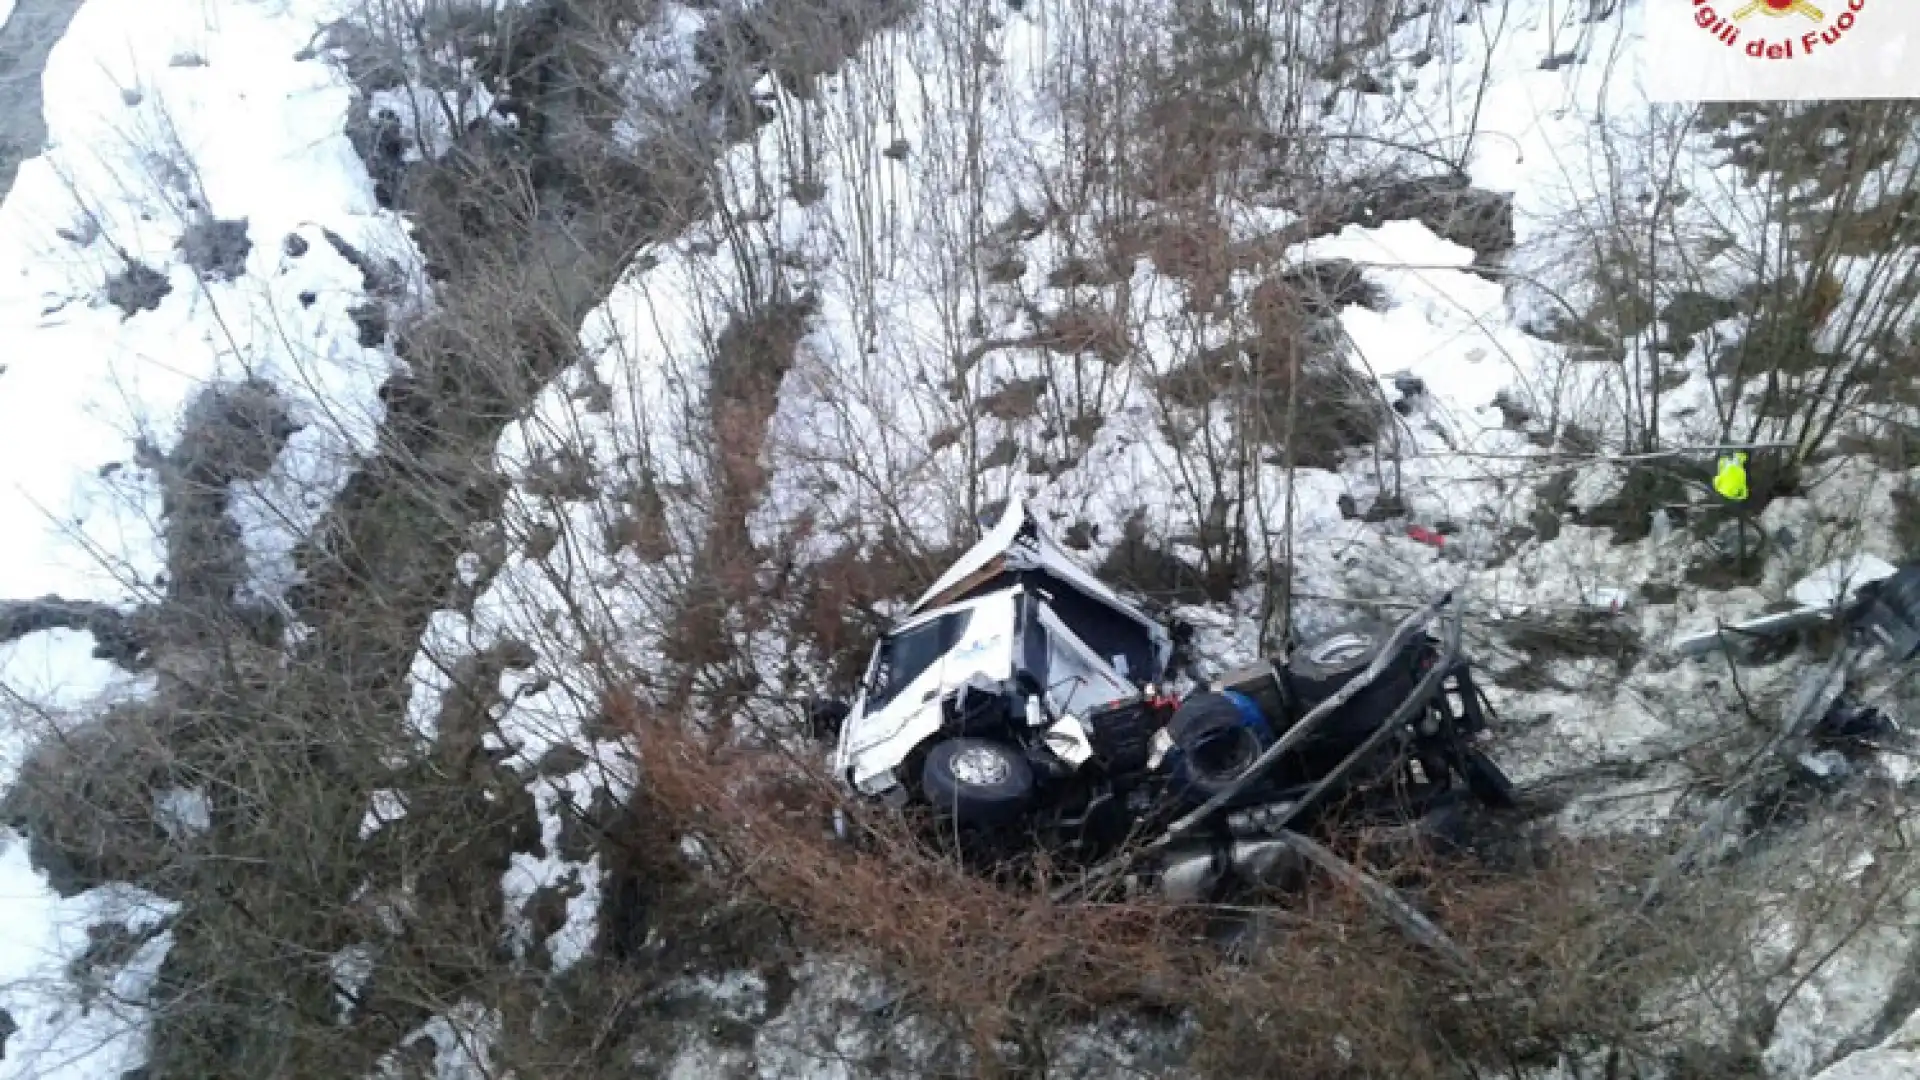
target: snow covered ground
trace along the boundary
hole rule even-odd
[[[1253,551],[1293,527],[1292,570],[1307,630],[1338,616],[1336,599],[1401,599],[1455,586],[1484,626],[1629,600],[1621,620],[1657,650],[1680,631],[1772,600],[1830,553],[1811,542],[1770,567],[1759,587],[1718,592],[1683,586],[1670,603],[1642,603],[1640,586],[1678,581],[1690,551],[1684,534],[1616,546],[1606,530],[1563,524],[1556,538],[1508,539],[1532,519],[1545,470],[1532,432],[1510,426],[1496,398],[1619,438],[1627,395],[1616,379],[1530,332],[1555,296],[1582,297],[1581,243],[1620,181],[1598,140],[1645,157],[1661,146],[1636,83],[1637,6],[1588,22],[1583,4],[1440,5],[1389,33],[1371,59],[1383,92],[1340,91],[1329,127],[1370,134],[1332,152],[1352,176],[1409,159],[1396,145],[1460,156],[1475,187],[1512,196],[1515,247],[1501,276],[1480,273],[1478,253],[1410,219],[1294,236],[1295,212],[1247,198],[1226,208],[1232,243],[1282,240],[1279,257],[1226,275],[1231,309],[1279,266],[1339,257],[1359,265],[1385,302],[1339,312],[1350,356],[1390,398],[1404,374],[1426,387],[1395,432],[1404,517],[1371,523],[1341,513],[1341,495],[1366,508],[1384,493],[1376,460],[1363,451],[1328,469],[1257,462],[1237,480],[1199,472],[1168,432],[1226,433],[1222,409],[1168,407],[1157,387],[1248,327],[1198,312],[1195,281],[1140,254],[1111,283],[1067,283],[1104,225],[1093,207],[1044,205],[1073,181],[1084,124],[1062,106],[1083,43],[1115,48],[1162,14],[1154,4],[1127,8],[1140,25],[1037,0],[975,24],[958,5],[933,4],[803,100],[770,78],[755,89],[777,118],[720,166],[735,213],[648,252],[581,329],[587,361],[561,374],[496,451],[516,486],[504,523],[514,537],[550,527],[569,539],[545,552],[513,551],[468,611],[437,614],[416,662],[411,720],[428,739],[454,663],[509,639],[531,644],[535,663],[503,675],[496,742],[528,780],[541,823],[540,854],[516,853],[503,888],[511,947],[565,972],[592,944],[602,903],[600,856],[569,857],[558,837],[565,812],[643,782],[621,740],[593,737],[603,642],[639,671],[660,668],[668,627],[653,602],[683,580],[710,520],[712,422],[704,396],[721,327],[748,300],[806,296],[815,306],[770,420],[752,536],[817,561],[846,541],[875,551],[883,528],[908,531],[930,550],[957,539],[980,509],[1016,490],[1066,531],[1081,526],[1090,564],[1112,552],[1138,508],[1150,541],[1187,555],[1213,497],[1249,503]],[[0,370],[0,597],[62,596],[123,604],[155,590],[161,569],[157,480],[133,449],[142,437],[164,453],[198,386],[258,374],[282,387],[304,425],[266,478],[235,494],[258,591],[271,598],[290,582],[285,556],[370,445],[382,416],[374,391],[397,361],[360,341],[351,314],[367,284],[321,230],[412,268],[418,259],[402,222],[382,210],[343,130],[354,89],[323,59],[303,59],[317,24],[339,13],[321,0],[87,0],[46,68],[48,152],[24,164],[0,217],[0,334],[13,345]],[[12,834],[0,834],[0,886],[10,930],[0,942],[0,1003],[16,1021],[0,1076],[116,1076],[140,1062],[137,1001],[168,948],[159,932],[116,980],[129,1015],[80,1012],[62,974],[102,920],[151,931],[169,902],[116,894],[57,898]],[[1715,666],[1641,666],[1622,678],[1601,660],[1542,662],[1554,689],[1494,687],[1518,779],[1539,780],[1600,759],[1668,749],[1725,724],[1741,707]],[[89,657],[85,635],[52,630],[0,647],[0,687],[62,710],[0,734],[0,784],[30,739],[142,684]],[[1884,473],[1855,460],[1805,498],[1776,501],[1762,524],[1826,542],[1848,521],[1845,547],[1899,562]],[[1838,965],[1855,988],[1818,979],[1781,1027],[1778,1076],[1796,1075],[1840,1008],[1848,1025],[1897,972]],[[704,11],[669,3],[634,48],[646,93],[681,92]],[[761,694],[809,691],[807,646],[766,627],[726,626],[761,663]],[[177,242],[209,219],[245,222],[249,247],[232,277],[190,267]],[[1675,391],[1670,444],[1712,443],[1719,432],[1699,353]],[[1254,654],[1258,597],[1250,590],[1211,611],[1204,641],[1223,665]],[[1654,780],[1647,798],[1575,802],[1568,828],[1658,827],[1669,810]],[[437,1046],[444,1076],[473,1064],[458,1048],[499,1025],[477,1004],[408,1036]],[[663,524],[680,554],[643,553],[620,525],[641,485],[667,491]],[[807,1034],[781,1029],[753,1054],[759,1076],[839,1075],[781,1051]],[[1701,148],[1681,148],[1688,187],[1738,198],[1740,181]],[[1065,319],[1093,312],[1125,329],[1123,348],[1060,346]],[[132,259],[154,272],[152,306],[126,313],[105,294]],[[560,454],[592,465],[592,493],[555,499],[538,482]],[[1599,462],[1579,471],[1571,501],[1590,507],[1617,491],[1625,470]],[[546,889],[567,896],[561,927],[537,942],[528,907]],[[667,1075],[714,1076],[730,1054],[695,1043]],[[369,836],[406,814],[405,793],[381,792],[362,831]],[[1856,1060],[1894,1062],[1882,1073],[1829,1071],[1828,1080],[1898,1075],[1900,1037]],[[1404,534],[1407,523],[1457,526],[1441,552]],[[1791,671],[1765,671],[1747,694],[1784,693]],[[1738,284],[1749,271],[1729,258],[1702,275]],[[1493,671],[1534,663],[1491,642]],[[1717,222],[1752,216],[1704,198]],[[566,747],[580,751],[568,768],[542,766]],[[815,979],[823,1000],[854,978]],[[1013,270],[982,274],[987,249]],[[789,1011],[785,1028],[832,1012]],[[969,56],[993,55],[982,85]]]
[[[290,540],[307,529],[372,440],[382,416],[374,391],[394,364],[382,349],[361,347],[349,311],[367,296],[361,273],[322,236],[328,229],[361,249],[408,261],[411,244],[400,221],[376,208],[367,174],[343,131],[353,90],[334,67],[304,51],[333,8],[323,3],[262,4],[195,0],[87,0],[50,56],[43,76],[48,149],[23,164],[0,215],[0,336],[10,344],[0,370],[0,596],[25,599],[51,594],[124,606],[160,588],[159,486],[136,444],[167,453],[189,399],[207,383],[262,376],[281,388],[302,428],[266,476],[234,500],[263,592],[284,586]],[[21,837],[0,836],[0,1002],[20,1028],[8,1039],[0,1076],[117,1077],[143,1060],[138,1006],[167,949],[168,935],[151,936],[105,997],[83,1004],[61,974],[87,949],[89,928],[116,921],[144,934],[164,919],[166,900],[85,894],[62,901],[29,864]],[[86,634],[55,629],[0,646],[8,728],[0,733],[0,782],[10,783],[25,743],[141,686],[91,654]],[[196,269],[179,243],[211,220],[244,223],[245,242],[221,253],[224,266]],[[137,263],[151,275],[131,312],[109,301],[110,283]]]

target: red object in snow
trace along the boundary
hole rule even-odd
[[[1412,525],[1407,528],[1407,536],[1414,541],[1438,548],[1444,547],[1445,540],[1442,535],[1433,530],[1421,525]]]

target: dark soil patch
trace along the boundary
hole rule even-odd
[[[1895,514],[1894,529],[1905,560],[1920,559],[1920,497],[1911,486],[1896,488],[1891,494]]]
[[[1312,233],[1333,232],[1349,224],[1371,227],[1393,220],[1417,220],[1441,237],[1474,251],[1480,263],[1512,249],[1516,240],[1511,196],[1472,187],[1469,178],[1462,173],[1422,178],[1392,179],[1325,192],[1301,208]]]
[[[1698,545],[1698,552],[1684,575],[1686,582],[1702,587],[1720,590],[1756,585],[1762,580],[1771,545],[1757,528],[1750,528],[1743,552],[1737,544],[1724,553],[1714,551],[1708,542],[1743,518],[1751,523],[1752,516],[1728,507],[1717,507],[1709,512],[1698,516],[1688,531]]]
[[[1677,601],[1679,592],[1678,586],[1670,583],[1647,582],[1640,587],[1639,594],[1648,604],[1663,605],[1673,604]]]
[[[1036,347],[1065,356],[1093,355],[1109,363],[1119,363],[1131,353],[1131,338],[1127,328],[1112,312],[1092,305],[1071,305],[1046,317],[1030,343]]]
[[[1020,452],[1019,444],[1011,438],[1003,438],[994,444],[978,461],[978,466],[982,469],[990,469],[1010,466],[1018,459]]]
[[[1343,307],[1357,305],[1376,311],[1384,309],[1385,298],[1380,289],[1366,279],[1363,271],[1349,259],[1322,259],[1289,267],[1274,279],[1297,296],[1306,314],[1318,318],[1335,318]]]
[[[252,247],[246,219],[229,220],[203,216],[189,224],[176,245],[184,261],[207,281],[230,281],[245,273],[245,264]]]
[[[1097,571],[1099,577],[1121,588],[1164,603],[1179,605],[1198,605],[1222,601],[1230,597],[1240,575],[1235,568],[1228,567],[1209,575],[1194,567],[1172,552],[1149,541],[1140,514],[1127,521],[1122,537],[1114,546]]]
[[[1059,266],[1048,275],[1048,287],[1063,289],[1092,286],[1109,286],[1118,284],[1127,278],[1126,268],[1110,260],[1075,255],[1063,259]]]
[[[1631,469],[1619,491],[1609,498],[1591,507],[1573,507],[1573,521],[1584,526],[1612,529],[1614,545],[1638,542],[1650,535],[1653,511],[1669,507],[1684,508],[1688,502],[1688,478],[1681,465],[1663,465]]]
[[[1490,405],[1501,413],[1504,430],[1525,431],[1533,423],[1535,416],[1532,410],[1509,391],[1503,390],[1496,394]]]
[[[1700,291],[1684,290],[1675,294],[1659,313],[1659,318],[1667,324],[1670,335],[1676,339],[1689,338],[1706,330],[1717,323],[1737,315],[1741,308],[1736,301],[1721,298]]]
[[[979,399],[978,406],[980,412],[1003,421],[1011,422],[1029,418],[1037,414],[1041,400],[1052,383],[1045,375],[1036,377],[1013,380]]]
[[[1534,662],[1523,667],[1520,671],[1537,675],[1547,662],[1556,659],[1603,659],[1611,662],[1620,675],[1631,672],[1646,653],[1645,643],[1631,625],[1613,616],[1596,612],[1586,613],[1563,619],[1514,620],[1503,623],[1505,641],[1511,648],[1524,653]],[[1502,678],[1504,683],[1512,686],[1512,679]]]
[[[143,310],[156,310],[162,300],[171,292],[172,286],[164,274],[138,261],[130,261],[124,270],[109,278],[105,285],[105,298],[128,318]]]
[[[1542,542],[1550,542],[1560,535],[1563,518],[1568,514],[1572,488],[1578,474],[1570,469],[1557,473],[1536,487],[1534,491],[1536,503],[1528,524]]]

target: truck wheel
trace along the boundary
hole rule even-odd
[[[1501,809],[1511,809],[1518,804],[1513,782],[1495,762],[1482,750],[1476,747],[1468,747],[1460,754],[1460,769],[1471,793],[1485,805]]]
[[[1340,627],[1293,650],[1287,660],[1287,669],[1294,693],[1304,704],[1312,705],[1331,697],[1372,663],[1390,638],[1391,632],[1377,623],[1357,622]]]
[[[1004,823],[1024,812],[1032,796],[1035,784],[1031,765],[1017,749],[999,742],[975,738],[954,738],[932,746],[922,766],[921,785],[923,793],[937,813],[962,824],[983,826]]]
[[[1181,704],[1169,722],[1168,733],[1180,756],[1175,774],[1189,792],[1203,799],[1212,797],[1242,779],[1270,742],[1270,729],[1250,699],[1237,695],[1210,692],[1192,695]]]

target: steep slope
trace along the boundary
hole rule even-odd
[[[619,725],[646,714],[805,757],[797,700],[844,686],[870,628],[1013,490],[1044,510],[1091,562],[1199,627],[1203,653],[1224,666],[1361,608],[1458,588],[1473,612],[1508,758],[1529,785],[1571,799],[1556,824],[1584,834],[1667,833],[1789,694],[1802,663],[1673,665],[1658,654],[1677,629],[1777,598],[1798,574],[1846,551],[1902,555],[1895,500],[1912,471],[1836,434],[1875,434],[1881,395],[1913,302],[1897,231],[1807,253],[1821,213],[1859,215],[1912,185],[1913,149],[1891,113],[1826,124],[1847,175],[1750,174],[1780,155],[1782,118],[1682,116],[1635,94],[1635,5],[1313,5],[1269,14],[1204,4],[648,5],[458,5],[486,16],[336,37],[335,71],[309,45],[332,10],[87,2],[48,64],[50,152],[26,163],[0,214],[24,275],[0,299],[22,359],[0,372],[0,469],[58,532],[12,528],[0,593],[124,607],[159,670],[134,677],[84,654],[113,618],[94,608],[0,645],[5,685],[62,711],[20,710],[9,763],[130,697],[306,746],[315,769],[257,769],[258,745],[161,724],[154,744],[178,760],[137,782],[156,857],[131,864],[152,895],[110,878],[62,901],[72,869],[4,849],[44,943],[8,954],[5,1003],[19,1027],[0,1066],[35,1075],[118,1032],[75,1076],[137,1065],[141,1018],[58,1012],[102,924],[136,942],[120,996],[212,985],[235,1000],[295,986],[287,1023],[352,1030],[328,1068],[395,1071],[416,1054],[445,1076],[645,1066],[668,1075],[851,1075],[930,1067],[953,1049],[937,1015],[915,1016],[881,957],[801,951],[759,923],[731,924],[749,888],[709,911],[672,912],[671,880],[716,870],[711,851],[646,819],[649,746]],[[1755,842],[1733,943],[1765,1001],[1701,1004],[1687,1022],[1771,1076],[1803,1075],[1872,1042],[1836,1071],[1898,1058],[1906,874],[1872,869],[1909,805],[1905,747],[1887,746],[1854,765],[1861,778]],[[274,862],[293,822],[328,851],[274,927],[301,947],[289,971],[232,972],[209,946],[236,916],[206,853]],[[1774,548],[1761,566],[1716,576],[1701,550],[1720,512],[1696,481],[1722,443],[1783,448],[1755,511]],[[1166,1069],[1193,1032],[1122,1017],[1045,1033],[1054,1074]],[[179,605],[248,646],[219,664],[141,626]],[[240,416],[247,443],[225,458],[185,437],[205,415]],[[178,1007],[156,1065],[191,1070],[186,1026]],[[1826,309],[1794,339],[1775,314],[1803,293]],[[1857,912],[1808,905],[1835,882],[1875,899]],[[82,846],[39,817],[42,851]]]

